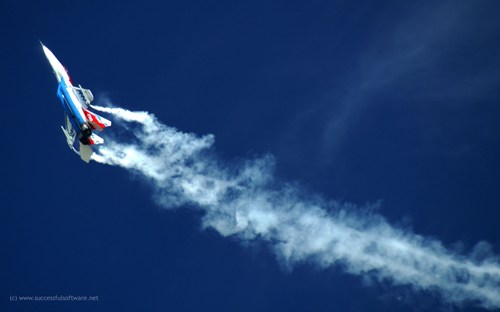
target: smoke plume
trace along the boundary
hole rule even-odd
[[[354,205],[338,203],[304,191],[295,184],[278,181],[273,175],[274,159],[270,156],[227,164],[218,158],[213,149],[214,137],[210,135],[200,136],[181,132],[160,122],[151,113],[129,111],[124,109],[94,106],[96,110],[113,114],[117,123],[129,130],[133,137],[128,143],[108,137],[105,144],[92,156],[94,161],[109,165],[122,167],[147,180],[153,186],[155,199],[159,205],[168,209],[189,205],[205,211],[201,221],[205,228],[213,228],[223,236],[238,237],[241,241],[258,240],[265,242],[275,254],[281,264],[290,268],[301,262],[315,263],[319,268],[339,267],[351,274],[367,276],[375,280],[412,288],[417,291],[428,291],[438,294],[443,302],[455,305],[471,304],[490,309],[500,308],[500,261],[490,251],[489,244],[482,242],[477,244],[470,253],[464,254],[447,249],[439,242],[391,225],[380,215],[363,211]]]

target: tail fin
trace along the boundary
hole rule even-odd
[[[90,110],[84,109],[84,113],[87,120],[93,129],[95,129],[99,131],[101,131],[105,128],[111,126],[111,121],[107,120],[107,119],[89,111]]]
[[[89,145],[97,145],[102,144],[104,143],[104,139],[93,133],[92,134],[89,139]]]

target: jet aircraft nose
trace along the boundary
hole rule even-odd
[[[50,50],[40,41],[40,43],[43,49],[44,53],[52,68],[56,77],[57,81],[59,82],[63,79],[70,81],[69,76],[66,71],[64,67]]]

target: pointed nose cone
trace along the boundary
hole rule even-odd
[[[40,43],[42,46],[44,53],[50,64],[53,70],[57,80],[59,82],[63,79],[64,79],[69,82],[69,76],[66,71],[64,67],[50,50],[40,41]]]

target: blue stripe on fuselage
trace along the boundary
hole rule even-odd
[[[68,92],[68,87],[63,78],[58,86],[57,95],[61,101],[63,107],[66,113],[67,114],[72,125],[76,130],[81,130],[82,125],[85,123],[83,116],[81,116],[75,104],[72,100]]]

